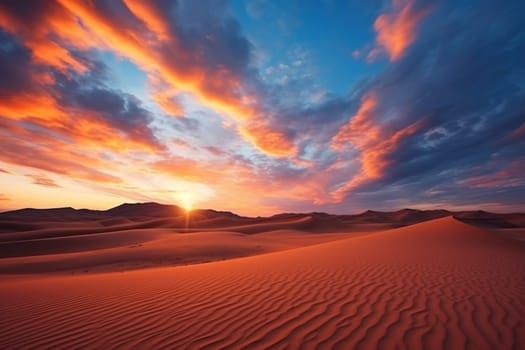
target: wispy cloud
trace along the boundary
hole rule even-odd
[[[334,199],[340,201],[346,197],[348,191],[357,187],[367,181],[381,178],[384,174],[391,162],[388,158],[390,154],[396,151],[400,143],[406,138],[416,133],[421,128],[422,124],[419,120],[409,125],[396,127],[392,125],[382,124],[376,114],[378,111],[376,110],[378,102],[375,94],[372,91],[363,97],[361,104],[356,114],[344,125],[339,130],[332,140],[332,147],[338,151],[343,151],[349,147],[353,148],[357,151],[359,160],[361,165],[361,171],[355,175],[342,186],[338,188],[334,191]]]
[[[59,185],[53,180],[45,175],[39,174],[26,174],[25,176],[31,179],[33,184],[35,184],[48,187],[63,187]]]
[[[415,0],[392,0],[392,8],[388,11],[378,16],[374,23],[374,29],[377,33],[376,42],[376,47],[369,53],[368,58],[372,59],[382,52],[386,52],[391,60],[398,60],[404,53],[409,46],[417,38],[417,29],[420,22],[431,12],[431,7],[425,4],[421,4]]]

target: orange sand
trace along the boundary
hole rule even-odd
[[[410,226],[367,235],[325,238],[331,243],[302,242],[298,232],[289,232],[281,247],[268,247],[279,240],[278,234],[261,243],[261,251],[286,250],[204,264],[146,269],[132,271],[83,274],[0,275],[0,349],[29,348],[71,349],[76,348],[164,348],[169,349],[196,348],[261,348],[422,349],[525,349],[525,243],[459,222],[450,216]],[[216,239],[212,246],[221,245],[226,249],[230,242],[241,251],[254,244],[240,244],[241,235],[223,232],[212,238],[212,233],[200,237],[205,241]],[[140,231],[132,238],[153,244],[149,251],[158,252],[164,235],[160,232],[155,240],[146,239]],[[124,249],[107,247],[61,254],[84,254],[80,260],[94,256],[98,264],[101,250]],[[19,256],[0,259],[0,266],[5,266],[5,261],[39,258]],[[312,239],[310,234],[302,233],[303,240]],[[166,243],[173,248],[176,243]]]

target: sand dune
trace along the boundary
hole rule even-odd
[[[373,234],[283,251],[205,264],[114,273],[19,277],[3,276],[0,294],[0,348],[106,348],[262,348],[421,349],[525,349],[525,245],[447,217],[415,225]]]
[[[29,212],[38,224],[38,229],[0,234],[0,274],[21,274],[67,272],[118,271],[155,266],[176,265],[207,262],[294,248],[345,238],[350,234],[355,235],[362,231],[314,234],[294,229],[309,224],[313,219],[307,215],[290,218],[261,218],[251,219],[246,223],[246,218],[236,218],[229,214],[222,213],[218,216],[211,218],[194,212],[188,221],[185,215],[176,217],[160,218],[141,216],[130,216],[124,223],[121,217],[113,218],[113,225],[109,225],[107,217],[101,220],[87,220],[85,214],[79,215],[76,220],[65,222],[52,217],[58,213],[67,214],[71,218],[71,209],[45,211],[36,221],[34,210]],[[363,228],[364,232],[371,232],[368,227]],[[329,232],[336,231],[327,225]],[[119,214],[123,207],[119,205]],[[133,209],[133,215],[138,214]]]
[[[254,235],[249,235],[237,232],[219,231],[194,232],[181,234],[165,229],[148,229],[110,232],[99,234],[91,234],[0,243],[0,274],[71,273],[101,271],[119,271],[156,266],[193,264],[253,255],[299,247],[346,238],[351,234],[346,233],[332,234],[308,234],[304,232],[287,230],[271,231]]]

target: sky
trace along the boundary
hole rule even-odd
[[[502,212],[525,211],[525,7],[522,0],[450,0],[290,1],[265,0],[201,1],[77,0],[2,0],[0,4],[0,209],[62,207],[106,209],[124,202],[159,202],[230,211],[245,215],[269,215],[281,212],[307,212],[354,213],[368,209],[381,210],[446,208],[451,210],[480,209]]]

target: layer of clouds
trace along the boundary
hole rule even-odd
[[[346,202],[358,201],[366,206],[387,200],[398,205],[437,203],[452,205],[456,203],[468,203],[474,206],[484,201],[499,202],[524,207],[525,179],[513,170],[514,176],[521,177],[512,181],[505,169],[517,169],[516,161],[525,157],[525,141],[523,137],[512,137],[514,131],[523,124],[525,105],[525,72],[520,57],[525,57],[525,31],[521,19],[525,13],[519,1],[499,2],[485,1],[473,6],[458,2],[442,3],[423,23],[420,36],[401,59],[389,65],[383,72],[367,83],[365,93],[374,93],[378,104],[371,113],[371,122],[386,131],[380,137],[388,138],[416,123],[420,123],[418,132],[408,135],[400,141],[398,146],[383,156],[384,166],[379,177],[365,181],[357,188],[348,192]],[[471,185],[467,179],[487,176],[492,178],[498,174],[502,181],[482,188]],[[412,195],[406,201],[406,193]],[[503,186],[508,180],[509,186]]]
[[[246,38],[225,1],[174,1],[144,2],[98,0],[90,6],[80,2],[35,1],[30,7],[13,0],[0,3],[0,94],[0,135],[3,140],[0,161],[103,184],[120,184],[128,174],[118,173],[108,160],[126,162],[185,180],[213,184],[219,194],[233,198],[249,192],[252,199],[244,203],[285,210],[296,208],[345,212],[366,208],[391,209],[404,206],[461,206],[485,203],[492,208],[524,207],[524,164],[520,161],[525,155],[525,69],[520,59],[525,56],[525,30],[521,22],[525,11],[520,1],[482,1],[474,5],[466,1],[443,1],[438,4],[415,0],[389,2],[377,11],[376,40],[371,45],[376,60],[387,59],[385,70],[354,85],[347,95],[334,95],[318,89],[306,66],[297,60],[282,64],[280,79],[269,79],[258,69],[254,45]],[[113,87],[106,64],[93,58],[92,50],[108,50],[131,61],[146,73],[153,87],[152,98],[165,114],[160,116],[134,95]],[[224,117],[223,126],[214,118],[188,113],[185,96]],[[255,0],[246,6],[252,16],[259,18],[263,10]],[[47,179],[33,179],[36,184],[45,185]],[[177,137],[170,138],[166,130],[173,130]],[[176,154],[174,147],[188,152]]]

